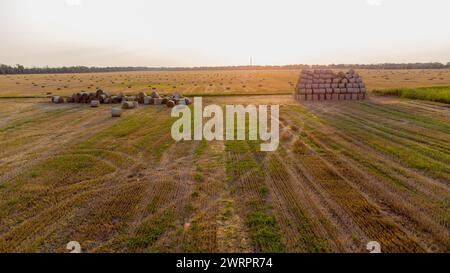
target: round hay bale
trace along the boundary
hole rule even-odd
[[[145,96],[147,97],[144,97],[144,99],[143,103],[146,105],[154,104],[153,103],[153,98],[149,96]]]
[[[74,93],[72,96],[73,102],[75,103],[79,103],[80,98],[79,93]]]
[[[173,95],[174,98],[178,99],[182,98],[182,95],[178,92],[174,92]]]
[[[160,94],[159,96],[158,92],[154,91],[151,93],[151,97],[154,98],[160,98]]]
[[[86,103],[88,100],[89,96],[86,92],[82,91],[79,95],[79,102],[82,103]]]
[[[162,99],[163,98],[154,98],[153,100],[155,105],[161,105]]]
[[[111,103],[120,103],[121,101],[121,99],[117,96],[112,96],[111,99]]]
[[[166,102],[166,106],[170,108],[171,108],[175,106],[175,102],[173,100],[169,100]]]
[[[60,96],[53,96],[52,98],[52,102],[55,103],[63,103],[64,101],[64,99]]]
[[[98,97],[98,100],[101,102],[99,103],[103,103],[106,99],[108,97],[104,94],[100,94]]]
[[[136,101],[137,97],[136,99],[136,96],[132,95],[134,96],[125,96],[124,99],[126,101]]]
[[[88,103],[91,101],[96,99],[96,93],[92,92],[89,92]]]
[[[112,108],[111,111],[111,116],[114,117],[120,117],[122,113],[122,109],[118,108]]]
[[[134,102],[128,101],[122,101],[121,106],[122,109],[131,109],[135,108],[135,106]]]
[[[93,100],[90,102],[90,106],[93,107],[98,107],[100,103],[100,101],[98,100]]]
[[[137,108],[139,104],[138,101],[134,101],[132,102],[133,104],[133,108]]]
[[[105,93],[103,91],[102,89],[98,89],[96,92],[96,97],[98,98]]]
[[[144,98],[147,97],[146,93],[142,92],[140,92],[137,96],[137,101],[140,103],[144,103]]]
[[[169,98],[165,97],[163,98],[162,99],[161,104],[166,104],[169,100]]]

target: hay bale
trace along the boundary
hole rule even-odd
[[[111,116],[114,117],[120,117],[122,113],[122,109],[118,108],[112,108],[111,111]]]
[[[160,98],[161,96],[157,93],[159,92],[154,91],[151,93],[151,97],[154,98]]]
[[[137,97],[136,99],[136,96],[132,95],[133,96],[126,96],[122,99],[126,101],[132,101],[130,102],[136,101]]]
[[[76,93],[72,94],[72,101],[75,103],[79,103],[80,97],[79,98],[79,93]]]
[[[185,103],[186,105],[190,105],[192,103],[190,99],[189,98],[185,98]]]
[[[93,107],[98,107],[100,105],[100,101],[98,100],[94,100],[90,101],[90,106]]]
[[[153,104],[153,98],[151,96],[147,96],[145,97],[144,98],[144,102],[142,102],[146,105],[150,105]]]
[[[161,105],[162,102],[162,98],[154,98],[154,104],[157,105]]]
[[[169,100],[169,98],[165,97],[163,98],[162,99],[161,104],[166,104]]]
[[[170,108],[171,108],[175,106],[175,102],[173,100],[169,100],[166,102],[166,106]]]
[[[131,101],[122,101],[121,106],[122,109],[131,109],[135,108],[135,102]]]
[[[79,102],[82,103],[87,103],[89,96],[87,92],[81,91],[83,92],[79,93]]]
[[[112,104],[113,103],[120,103],[121,102],[121,98],[118,97],[120,96],[112,96],[110,100]]]
[[[91,101],[96,99],[96,93],[92,92],[89,92],[88,97],[88,98],[87,102],[90,103]]]
[[[183,96],[178,92],[174,92],[173,95],[174,98],[177,99],[181,99]]]
[[[96,92],[96,97],[98,98],[105,93],[103,91],[102,89],[98,89]]]
[[[51,101],[54,103],[63,103],[64,101],[63,97],[59,96],[53,96]]]
[[[107,98],[108,97],[104,94],[100,94],[98,97],[98,101],[99,99],[100,103],[104,103],[104,102]]]
[[[144,103],[145,96],[146,98],[147,96],[144,92],[140,92],[137,96],[137,101],[140,103]]]

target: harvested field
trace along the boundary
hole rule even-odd
[[[216,71],[185,71],[163,72],[125,72],[103,73],[60,74],[22,75],[0,75],[0,97],[44,97],[50,95],[57,95],[68,96],[80,91],[93,92],[98,88],[114,93],[135,94],[142,92],[150,93],[156,90],[162,94],[180,91],[187,96],[191,96],[195,94],[204,95],[279,94],[291,94],[298,79],[299,70],[252,70],[236,71],[232,70]],[[375,89],[423,87],[436,86],[450,86],[450,69],[429,69],[423,70],[419,69],[401,70],[370,70],[358,69],[358,73],[362,76],[368,91]]]
[[[207,97],[205,103],[230,103],[281,104],[282,145],[277,152],[269,154],[258,152],[253,141],[202,142],[174,143],[169,136],[172,120],[166,107],[156,105],[127,110],[120,119],[110,119],[110,107],[69,104],[52,104],[40,99],[20,99],[0,100],[0,142],[2,146],[0,166],[0,251],[65,251],[65,242],[78,240],[86,251],[153,251],[220,252],[224,251],[307,252],[364,251],[366,241],[379,240],[384,251],[404,252],[445,251],[450,243],[448,235],[450,163],[450,109],[440,104],[389,98],[372,98],[363,102],[296,103],[290,96]],[[264,71],[203,72],[164,72],[5,76],[0,82],[3,96],[40,96],[51,90],[19,87],[20,79],[37,81],[42,79],[42,85],[55,88],[50,82],[58,78],[58,83],[78,81],[77,85],[52,93],[67,96],[86,86],[94,92],[93,81],[103,88],[127,94],[153,90],[171,93],[173,88],[165,89],[165,85],[180,84],[185,94],[202,93],[223,94],[250,93],[287,93],[298,74],[291,71],[268,72]],[[368,71],[359,71],[368,87],[385,88],[383,77],[401,77],[403,73],[440,74],[437,84],[449,84],[447,71]],[[124,78],[126,89],[106,81],[112,77]],[[409,77],[417,80],[402,82],[407,86],[427,85],[420,77]],[[234,83],[236,88],[215,88],[214,81]],[[141,86],[136,82],[144,81],[153,86],[152,80],[161,80],[155,87]],[[8,87],[12,77],[15,84]]]
[[[296,102],[290,94],[269,96],[235,96],[205,97],[203,102],[222,105],[235,103],[280,104],[280,146],[276,152],[266,153],[259,151],[259,143],[252,141],[196,141],[174,142],[170,136],[170,109],[163,105],[144,105],[124,111],[120,118],[111,118],[111,106],[103,105],[93,108],[86,104],[53,104],[47,99],[0,99],[0,252],[65,252],[67,242],[75,240],[88,252],[366,252],[367,241],[379,241],[383,252],[447,252],[450,244],[449,227],[450,201],[450,108],[444,104],[391,97],[370,96],[363,101]],[[370,77],[371,71],[359,71],[367,85],[376,86]],[[99,77],[104,74],[86,75],[58,75],[54,77]],[[272,76],[288,79],[291,72],[285,72]],[[184,94],[195,92],[195,88],[182,88]],[[229,71],[223,77],[246,73]],[[152,75],[152,73],[128,73],[134,76]],[[299,73],[292,73],[294,83]],[[24,95],[33,94],[25,88]],[[185,77],[199,77],[192,75],[188,72]]]

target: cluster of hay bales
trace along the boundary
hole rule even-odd
[[[174,92],[172,96],[161,96],[155,91],[154,90],[150,96],[145,96],[143,99],[143,103],[147,105],[160,105],[164,104],[168,107],[173,107],[176,105],[187,105],[191,104],[191,102],[189,98],[183,97],[180,93],[176,92]]]
[[[61,96],[52,96],[52,103],[84,103],[89,104],[93,107],[97,107],[101,104],[121,104],[121,109],[132,109],[137,107],[139,103],[147,105],[165,105],[168,107],[173,107],[176,105],[188,105],[192,102],[190,99],[183,96],[179,92],[174,92],[172,96],[161,96],[158,92],[154,91],[149,95],[143,92],[136,95],[125,95],[121,93],[116,95],[112,95],[108,92],[99,89],[95,92],[86,92],[84,91],[73,94],[65,99]]]
[[[366,95],[366,89],[363,80],[358,73],[351,69],[345,73],[342,72],[336,73],[331,70],[326,70],[316,69],[312,70],[304,69],[301,73],[297,84],[294,96],[296,100],[357,100],[364,99]]]
[[[88,92],[84,91],[72,94],[72,96],[66,98],[66,102],[69,103],[88,103],[92,105],[90,101],[98,101],[98,103],[111,103],[112,95],[108,92],[106,92],[100,89],[99,89],[95,92]],[[94,105],[96,104],[95,102]]]

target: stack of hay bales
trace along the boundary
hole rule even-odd
[[[89,104],[94,100],[99,101],[99,103],[105,104],[112,103],[112,98],[111,94],[100,89],[99,89],[95,92],[89,92],[83,91],[72,94],[71,96],[67,98],[67,102],[70,103],[89,103]]]
[[[185,105],[191,104],[191,99],[184,97],[178,92],[174,92],[172,96],[162,96],[155,91],[149,96],[146,93],[142,92],[136,95],[125,95],[121,93],[116,95],[112,95],[108,92],[99,89],[95,92],[90,92],[82,91],[73,94],[65,99],[69,103],[85,103],[89,104],[93,107],[97,107],[101,104],[116,104],[120,103],[122,109],[132,109],[137,107],[139,103],[147,105],[165,105],[168,107],[173,107],[178,104]],[[52,102],[57,103],[64,103],[64,98],[60,96],[52,96]]]
[[[298,100],[358,100],[365,99],[366,93],[366,89],[363,80],[358,73],[351,69],[345,73],[342,72],[336,73],[331,70],[323,70],[319,69],[311,70],[303,69],[296,86],[294,97]]]

